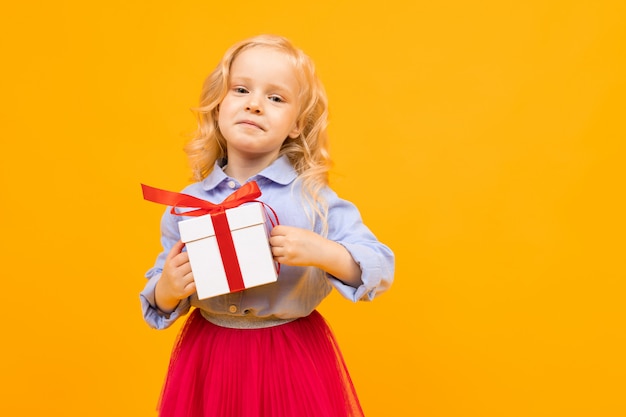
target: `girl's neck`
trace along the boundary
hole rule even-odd
[[[254,176],[270,165],[275,161],[276,157],[269,159],[270,158],[262,159],[253,159],[255,160],[244,159],[229,155],[227,164],[224,168],[224,172],[230,177],[235,179],[241,184],[243,184],[250,178]]]

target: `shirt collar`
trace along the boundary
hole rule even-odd
[[[297,177],[297,173],[286,155],[283,155],[277,159],[269,166],[256,175],[250,178],[249,180],[255,180],[259,178],[264,178],[281,185],[286,185],[294,181]],[[213,169],[209,175],[202,181],[202,188],[205,190],[209,190],[213,189],[223,182],[229,180],[229,177],[224,173],[223,168],[225,165],[225,161],[216,161]]]

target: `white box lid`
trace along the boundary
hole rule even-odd
[[[261,203],[248,203],[241,206],[226,210],[227,219],[231,230],[235,230],[265,223],[265,214]],[[179,222],[179,228],[181,239],[184,243],[190,242],[212,236],[215,234],[210,214],[203,216],[197,217]]]

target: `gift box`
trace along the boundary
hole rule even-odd
[[[179,222],[180,238],[186,245],[196,286],[198,298],[203,299],[277,281],[276,268],[269,245],[265,211],[262,203],[248,203],[248,204],[226,210],[222,213],[204,215]]]
[[[192,218],[178,222],[181,239],[186,245],[199,300],[277,281],[277,270],[272,256],[268,238],[269,234],[266,224],[267,219],[271,225],[278,224],[278,219],[271,207],[257,200],[261,193],[257,183],[252,180],[227,197],[222,203],[215,204],[190,195],[163,190],[142,184],[143,195],[146,200],[171,206],[170,214]],[[270,211],[273,216],[266,216]]]

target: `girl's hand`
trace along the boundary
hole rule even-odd
[[[274,260],[282,264],[294,266],[313,266],[321,269],[355,288],[362,284],[361,277],[361,270],[345,247],[338,243],[325,238],[317,233],[308,230],[290,226],[278,225],[272,229],[271,235],[269,240]]]
[[[168,254],[161,276],[155,287],[155,301],[159,309],[166,313],[172,312],[177,306],[181,299],[187,298],[195,292],[196,288],[191,269],[188,253],[182,251],[184,244],[179,240],[172,248]]]
[[[316,256],[326,240],[321,236],[311,231],[295,227],[281,225],[277,225],[272,230],[269,241],[274,259],[276,261],[282,264],[296,266],[318,266],[318,261]]]

